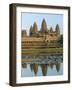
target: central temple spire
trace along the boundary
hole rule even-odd
[[[41,25],[41,30],[44,34],[47,30],[47,25],[45,20],[44,17]]]

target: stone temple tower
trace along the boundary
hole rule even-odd
[[[36,22],[34,22],[33,27],[29,28],[31,29],[31,36],[35,36],[33,37],[37,36],[38,31],[38,27]]]
[[[46,33],[47,31],[47,25],[45,20],[44,18],[41,25],[41,29],[42,33]]]
[[[56,31],[57,36],[60,37],[60,28],[58,24],[57,24],[55,29]]]

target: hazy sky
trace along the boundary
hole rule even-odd
[[[29,34],[29,30],[31,25],[33,26],[34,22],[36,22],[38,27],[38,31],[39,29],[40,31],[41,25],[43,18],[45,18],[47,24],[47,28],[50,29],[50,27],[53,27],[53,30],[55,30],[56,24],[59,24],[60,28],[61,35],[63,32],[63,15],[61,14],[55,14],[41,13],[21,13],[21,21],[22,31],[23,29],[27,30],[27,34]]]

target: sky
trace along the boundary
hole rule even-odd
[[[45,18],[47,24],[47,28],[50,29],[51,26],[55,32],[55,28],[58,23],[60,27],[60,32],[62,35],[63,31],[63,15],[61,14],[57,14],[43,13],[28,13],[22,12],[21,15],[21,26],[22,30],[26,30],[28,35],[29,35],[29,31],[31,24],[33,27],[34,22],[36,22],[38,27],[38,30],[40,30],[43,18]]]

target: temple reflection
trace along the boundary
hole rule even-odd
[[[54,66],[56,67],[56,71],[59,72],[61,63],[57,62],[56,63],[44,64],[39,64],[33,63],[35,64],[29,64],[30,66],[31,73],[32,71],[36,77],[37,75],[39,66],[41,69],[42,75],[45,76],[46,76],[48,72],[48,68],[51,68],[52,71]],[[27,68],[27,64],[26,63],[22,63],[22,68]]]
[[[56,69],[58,73],[60,69],[60,66],[61,64],[57,62],[56,65]]]
[[[22,63],[22,67],[25,68],[27,68],[27,64],[26,63]]]
[[[33,71],[36,77],[38,70],[38,64],[30,64],[30,68],[32,72]]]
[[[54,64],[52,63],[49,65],[52,70],[54,65]]]
[[[45,76],[47,75],[47,64],[41,64],[42,75]]]

